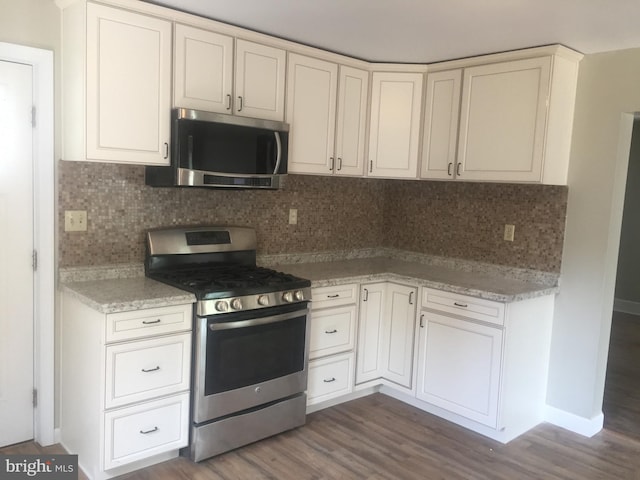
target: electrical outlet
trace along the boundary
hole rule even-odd
[[[84,211],[74,211],[67,210],[65,213],[65,232],[70,232],[87,231],[87,212],[83,210]]]
[[[298,213],[297,209],[290,209],[289,212],[289,223],[290,225],[294,225],[297,224],[298,218]]]
[[[514,240],[515,229],[515,225],[511,224],[505,224],[504,231],[504,240],[507,241],[513,242]]]

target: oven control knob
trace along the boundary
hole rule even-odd
[[[303,301],[304,299],[304,292],[301,290],[296,290],[294,294],[296,300],[299,301]]]
[[[293,293],[291,292],[285,292],[282,296],[283,301],[287,303],[289,303],[293,302]]]
[[[227,312],[229,307],[227,302],[225,301],[220,300],[215,303],[215,309],[220,312]]]
[[[238,298],[231,300],[231,308],[234,310],[242,310],[243,307],[242,304],[241,300]]]
[[[264,306],[268,306],[269,304],[269,299],[268,295],[260,295],[257,301],[259,305]]]

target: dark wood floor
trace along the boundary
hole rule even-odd
[[[640,442],[613,431],[604,430],[589,440],[545,423],[506,445],[488,439],[383,395],[376,394],[309,415],[305,426],[197,464],[181,457],[121,478],[129,480],[214,480],[275,479],[279,480],[330,479],[414,479],[418,480],[443,479],[449,480],[464,479],[520,480],[533,479],[640,479]],[[32,442],[1,450],[0,453],[34,453],[38,449]]]
[[[488,439],[378,393],[309,415],[305,426],[197,464],[182,457],[121,477],[127,480],[235,480],[273,479],[278,480],[331,479],[482,480],[571,479],[580,480],[603,479],[640,480],[640,318],[615,312],[613,322],[604,404],[605,429],[590,439],[547,424],[541,425],[506,445]],[[2,454],[64,453],[60,446],[42,448],[31,441],[0,450]]]
[[[615,311],[613,314],[610,345],[603,405],[603,410],[605,417],[605,428],[628,436],[640,441],[640,317]]]

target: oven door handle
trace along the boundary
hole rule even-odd
[[[240,328],[244,328],[284,321],[302,316],[308,314],[309,310],[305,308],[297,311],[265,317],[258,318],[233,322],[217,323],[213,323],[209,324],[209,329],[212,331],[224,330]]]

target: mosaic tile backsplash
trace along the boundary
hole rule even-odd
[[[144,185],[144,166],[59,161],[59,266],[64,267],[142,262],[144,258],[144,233],[147,229],[175,225],[218,224],[250,226],[256,229],[259,254],[320,252],[386,247],[559,273],[563,241],[567,194],[567,187],[388,180],[289,175],[282,190],[274,191],[244,190],[217,190],[186,188],[152,188]],[[88,232],[64,232],[64,210],[86,210],[88,215]],[[515,241],[511,243],[502,240],[504,223],[516,224]],[[298,225],[288,225],[289,208],[298,209]]]

